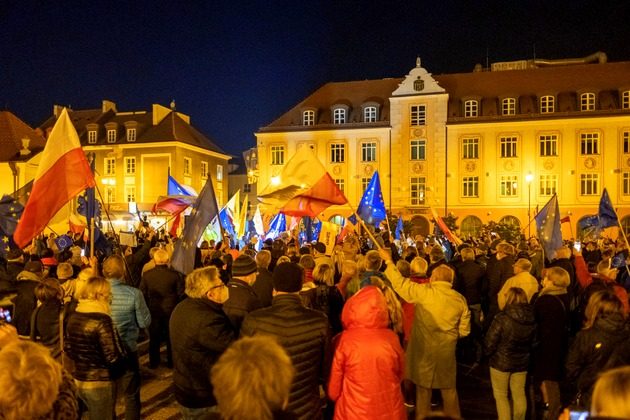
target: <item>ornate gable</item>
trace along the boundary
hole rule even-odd
[[[397,89],[392,94],[392,96],[403,96],[429,94],[446,93],[445,89],[441,87],[425,69],[421,67],[421,61],[419,56],[416,61],[416,67],[412,69],[399,85]]]

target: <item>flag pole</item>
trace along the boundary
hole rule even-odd
[[[616,209],[612,206],[611,206],[617,220],[617,224],[619,229],[621,232],[624,239],[625,245],[627,250],[630,250],[627,237],[623,228],[621,225]],[[628,274],[629,276],[630,274],[630,269],[627,264],[625,267]]]
[[[377,249],[382,249],[382,248],[376,239],[360,216],[356,211],[349,201],[346,203],[350,208],[352,212],[357,218],[357,219],[360,223],[360,227],[361,226],[364,228],[368,235],[375,245],[376,245]],[[387,218],[387,214],[386,212],[386,216]]]

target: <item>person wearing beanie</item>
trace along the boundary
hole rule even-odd
[[[321,242],[316,242],[313,248],[315,264],[317,266],[321,264],[327,264],[333,267],[334,263],[331,257],[326,254],[327,249],[325,244]]]
[[[256,334],[270,335],[276,337],[279,344],[283,347],[294,362],[295,373],[286,410],[299,419],[321,418],[322,405],[318,388],[323,385],[324,371],[330,356],[330,328],[326,315],[319,311],[306,308],[302,305],[299,293],[302,287],[304,271],[300,265],[290,262],[278,264],[273,272],[272,278],[274,289],[274,295],[271,307],[256,310],[246,315],[241,328],[241,336],[252,336]]]
[[[242,254],[235,259],[232,265],[232,278],[227,284],[229,291],[229,299],[223,304],[223,309],[236,331],[239,331],[244,318],[250,312],[262,307],[261,301],[255,292],[252,286],[257,279],[258,268],[255,260],[246,254]]]

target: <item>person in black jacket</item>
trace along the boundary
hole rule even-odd
[[[499,420],[524,420],[527,409],[527,402],[525,390],[527,371],[529,364],[530,355],[536,332],[536,326],[533,308],[529,305],[526,293],[520,288],[510,288],[507,293],[506,305],[503,311],[496,315],[485,337],[485,352],[490,358],[490,374]],[[508,388],[511,395],[512,408],[508,398]]]
[[[255,259],[258,270],[255,282],[252,287],[260,300],[262,307],[266,307],[271,306],[273,292],[272,273],[268,270],[271,260],[271,253],[266,250],[262,250],[256,254]]]
[[[484,326],[486,330],[490,325],[494,316],[499,312],[498,299],[498,293],[508,279],[514,275],[513,266],[515,261],[514,257],[515,251],[514,247],[510,244],[506,242],[502,242],[496,245],[496,252],[495,259],[490,262],[486,270],[487,283],[485,287],[485,297],[488,302],[488,308],[484,322]]]
[[[41,280],[44,276],[43,264],[39,261],[30,261],[24,265],[24,270],[17,275],[17,294],[14,298],[15,307],[13,317],[13,324],[17,329],[19,335],[26,336],[30,335],[31,316],[37,305],[37,300],[34,293],[36,287],[40,284]]]
[[[222,354],[236,338],[235,330],[222,308],[229,296],[229,288],[221,281],[217,267],[210,266],[197,269],[186,276],[185,283],[185,292],[188,297],[178,304],[172,313],[169,326],[174,366],[173,376],[175,397],[179,404],[184,419],[194,419],[203,418],[216,410],[216,401],[210,381],[210,370]]]
[[[299,294],[302,287],[303,269],[298,264],[287,262],[278,265],[273,272],[274,295],[272,306],[252,312],[245,318],[241,330],[241,336],[251,336],[255,334],[263,334],[275,336],[290,356],[295,370],[295,376],[292,385],[287,410],[293,413],[300,419],[322,419],[321,409],[320,388],[325,383],[330,359],[330,328],[326,315],[319,311],[306,308],[302,305]]]
[[[168,327],[170,317],[173,310],[184,294],[184,282],[180,273],[168,267],[169,259],[168,252],[162,249],[157,249],[154,254],[155,267],[144,273],[140,285],[140,289],[144,296],[151,315],[151,322],[149,326],[150,341],[149,346],[149,367],[153,369],[158,368],[160,361],[160,346],[162,341],[166,339],[167,349],[167,366],[172,367],[172,352]]]
[[[32,315],[30,337],[34,341],[39,342],[48,348],[54,358],[60,360],[62,350],[60,346],[60,316],[64,310],[63,299],[63,291],[57,279],[49,278],[42,281],[35,289],[35,295],[41,304],[36,308]]]
[[[232,266],[232,280],[227,284],[229,291],[229,298],[222,308],[232,323],[238,335],[242,323],[245,316],[250,312],[263,307],[260,300],[251,285],[256,281],[257,273],[257,266],[253,258],[247,255],[242,254],[237,257]]]

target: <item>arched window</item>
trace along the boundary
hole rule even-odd
[[[519,219],[514,216],[510,215],[508,215],[503,217],[499,220],[499,224],[500,223],[515,227],[520,228],[521,224]]]
[[[481,220],[477,217],[472,215],[469,215],[464,218],[461,223],[460,230],[461,236],[465,238],[470,236],[475,237],[481,233],[481,229],[483,224]]]
[[[363,110],[363,116],[364,122],[369,123],[378,121],[377,120],[377,107],[375,106],[365,106]]]
[[[516,111],[516,99],[514,98],[506,98],[502,100],[502,115],[515,115]]]
[[[346,121],[346,110],[343,108],[335,108],[333,111],[333,120],[334,124],[344,124]]]
[[[313,110],[305,110],[303,113],[303,125],[306,126],[310,126],[314,125],[315,121],[315,111]]]
[[[464,116],[468,118],[469,117],[477,117],[478,115],[479,104],[477,100],[466,100],[464,104]]]
[[[590,111],[595,110],[595,94],[593,93],[583,93],[580,97],[580,105],[581,111]]]

